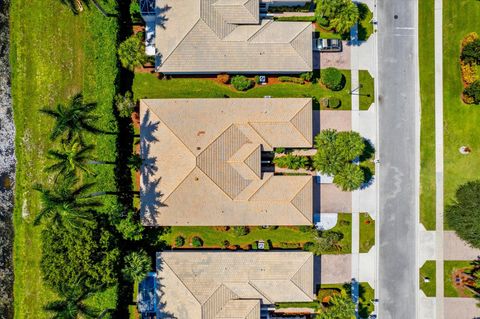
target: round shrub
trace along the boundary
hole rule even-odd
[[[224,74],[218,74],[217,76],[217,80],[222,83],[224,84],[228,84],[230,81],[230,76],[228,74],[222,73]]]
[[[472,104],[480,104],[480,80],[474,81],[471,85],[466,88],[465,89],[463,93],[468,97],[469,97],[472,102]]]
[[[337,98],[333,97],[331,98],[329,98],[328,105],[328,107],[332,108],[336,108],[340,107],[341,103],[341,100]]]
[[[222,249],[225,249],[229,247],[230,246],[230,242],[228,240],[224,240],[222,243]]]
[[[254,83],[255,82],[250,79],[247,78],[247,77],[240,75],[236,75],[238,76],[234,76],[231,80],[231,83],[236,90],[241,91],[245,91],[253,87]]]
[[[175,240],[175,245],[176,247],[180,247],[184,246],[185,242],[185,238],[181,236],[177,236]]]
[[[345,84],[345,78],[343,74],[337,69],[332,67],[330,67],[321,71],[321,82],[329,89],[334,91],[338,91],[344,88]]]
[[[334,176],[333,183],[337,185],[342,191],[352,191],[360,188],[365,181],[365,176],[363,170],[359,166],[352,163],[348,163],[339,173]]]
[[[191,242],[194,248],[195,247],[202,247],[203,245],[203,241],[200,237],[196,236],[192,238]]]

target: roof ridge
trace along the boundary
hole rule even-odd
[[[262,188],[273,176],[273,174],[264,174],[264,178],[265,176],[270,176],[266,179],[264,179],[266,178],[262,179],[259,180],[265,181],[250,195],[247,199],[247,201],[251,201],[249,200],[258,192],[259,192],[260,188],[261,190]]]
[[[260,32],[262,31],[268,26],[274,22],[274,20],[268,20],[267,23],[260,28],[249,37],[246,41],[249,42]],[[260,21],[263,21],[267,19],[265,19],[260,19]]]
[[[245,317],[246,318],[247,318],[251,315],[254,310],[256,310],[257,306],[259,305],[260,301],[256,303],[255,303],[250,311]]]
[[[238,298],[239,296],[234,292],[226,286],[225,286],[223,282],[217,287],[217,288],[213,290],[213,291],[207,299],[201,304],[202,308],[204,304],[205,305],[219,289],[223,287],[228,290],[234,295]],[[232,300],[231,298],[230,300]]]
[[[311,99],[309,99],[304,106],[297,111],[292,117],[289,122],[290,123],[291,123],[295,129],[303,138],[308,144],[312,144],[312,142],[305,137],[304,133],[301,132],[294,123],[292,123],[292,122],[300,112],[304,111],[304,110],[310,102],[311,104]],[[312,120],[313,122],[313,117]],[[313,140],[313,135],[312,138]],[[311,112],[313,112],[312,110]]]
[[[203,21],[203,18],[202,20],[200,16],[197,21],[192,27],[175,46],[166,57],[162,57],[162,61],[161,65],[165,65],[164,64],[168,59],[178,48],[185,40],[189,34],[193,31],[201,20]]]
[[[190,149],[185,143],[170,127],[166,122],[165,120],[164,120],[152,109],[150,107],[147,103],[144,102],[148,109],[149,110],[160,120],[165,127],[167,127],[170,132],[183,144],[186,148],[195,158],[197,157]],[[141,101],[148,101],[148,99],[145,99]]]
[[[306,25],[304,29],[303,29],[294,37],[293,38],[290,42],[290,44],[292,47],[306,64],[307,67],[310,68],[311,68],[311,64],[310,62],[305,60],[304,56],[297,50],[293,44],[294,41],[298,39],[300,35],[302,35],[303,31],[304,33],[306,29],[310,27],[311,29],[311,24],[307,24],[309,25]]]
[[[293,279],[297,274],[298,272],[302,270],[303,266],[305,266],[306,263],[310,261],[311,258],[313,258],[313,254],[309,254],[307,259],[304,262],[297,270],[293,276],[291,277],[290,281],[297,287],[310,299],[312,299],[311,296],[308,295],[307,292],[305,292],[303,288],[298,285]]]
[[[164,264],[174,273],[177,278],[182,284],[190,293],[198,303],[200,307],[201,308],[202,308],[202,304],[200,301],[190,289],[180,277],[168,263],[163,259]]]
[[[261,144],[259,144],[250,152],[251,153],[247,155],[243,161],[243,162],[254,174],[260,178],[261,178],[261,157],[260,160],[260,171],[258,172],[253,168],[251,166],[250,160],[253,154],[256,153],[259,148],[261,148]],[[261,150],[260,151],[261,153]]]
[[[272,303],[272,298],[266,295],[264,292],[260,291],[258,287],[257,288],[253,282],[252,284],[252,280],[248,280],[248,282],[247,283],[253,288],[261,295],[265,297],[265,298],[268,302]]]
[[[312,220],[308,219],[308,218],[293,202],[295,199],[305,188],[311,181],[311,179],[310,179],[308,180],[307,180],[306,184],[303,185],[298,192],[296,192],[292,199],[289,201],[292,206],[308,221],[308,224],[311,224],[312,222]]]
[[[252,128],[252,129],[265,143],[267,145],[271,148],[273,149],[273,147],[265,138],[262,134],[251,125],[251,123],[283,123],[281,122],[246,122],[247,125]]]

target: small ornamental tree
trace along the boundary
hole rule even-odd
[[[185,238],[181,236],[177,236],[175,239],[175,245],[176,247],[180,247],[184,246],[185,242]]]
[[[132,252],[124,258],[125,265],[122,271],[125,278],[126,279],[133,282],[139,282],[145,278],[147,274],[151,269],[151,259],[145,251],[141,250],[137,252],[136,251]]]
[[[341,157],[346,161],[352,161],[359,157],[364,152],[365,148],[365,143],[363,139],[358,132],[350,131],[343,131],[337,133],[336,144],[335,142],[337,151],[341,153]]]
[[[128,91],[124,94],[126,95],[121,95],[119,94],[115,96],[115,105],[119,113],[120,117],[125,118],[129,118],[133,112],[133,111],[135,107],[136,106],[134,100],[133,102],[132,93]]]
[[[202,247],[203,245],[203,241],[200,237],[196,236],[194,237],[193,237],[191,242],[193,246],[194,247],[199,248],[197,247]]]
[[[474,105],[475,104],[480,104],[480,80],[477,80],[474,82],[466,88],[465,89],[463,93],[468,97],[470,98]]]
[[[337,32],[342,34],[344,33],[348,33],[352,27],[356,24],[359,19],[359,11],[357,5],[351,1],[348,1],[342,8],[330,21],[330,26],[334,28]]]
[[[231,83],[234,88],[239,91],[245,91],[253,87],[254,83],[254,81],[244,76],[240,75],[236,75],[231,79]]]
[[[359,166],[352,163],[347,163],[341,171],[340,171],[334,176],[333,183],[337,185],[343,191],[352,191],[360,188],[363,183],[365,179],[364,172]]]
[[[118,56],[121,63],[123,67],[131,71],[147,62],[147,57],[145,53],[145,45],[142,39],[142,33],[138,33],[132,36],[120,44],[118,50]]]
[[[131,240],[136,241],[143,239],[143,233],[144,227],[138,219],[138,215],[133,211],[129,211],[126,217],[120,218],[119,222],[115,224],[117,230],[121,233],[123,238],[127,240]]]
[[[329,89],[334,91],[338,91],[343,89],[345,85],[345,80],[344,76],[338,69],[331,67],[321,70],[321,74],[320,78],[322,83]]]
[[[462,185],[457,189],[454,202],[446,207],[445,218],[448,225],[450,227],[454,230],[460,238],[467,242],[472,246],[476,248],[480,248],[480,222],[479,224],[480,216],[480,181],[472,181]]]
[[[471,64],[480,64],[480,39],[475,39],[474,41],[469,43],[463,47],[461,55],[461,58],[463,62]]]

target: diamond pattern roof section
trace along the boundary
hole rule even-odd
[[[311,222],[313,217],[313,185],[312,178],[309,178],[305,185],[297,194],[292,200],[291,202],[298,210],[300,212]]]
[[[250,156],[245,159],[245,163],[260,179],[261,177],[261,147],[259,144],[258,146],[250,155]]]
[[[239,298],[232,291],[223,285],[220,285],[210,297],[202,306],[202,318],[215,318],[217,313],[224,309],[231,299]]]
[[[231,300],[222,308],[216,316],[215,319],[248,319],[253,318],[258,319],[260,316],[260,300]]]
[[[250,182],[244,178],[227,161],[240,147],[249,142],[249,141],[236,126],[232,125],[206,149],[197,157],[197,166],[214,181],[230,198],[234,199],[243,189],[247,187]]]
[[[306,64],[313,68],[313,61],[312,38],[313,38],[312,31],[312,25],[305,26],[305,29],[301,32],[298,35],[291,43],[292,46],[298,54],[302,57]]]

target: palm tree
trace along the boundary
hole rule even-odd
[[[91,296],[95,291],[87,289],[85,285],[80,278],[73,287],[71,287],[64,283],[58,289],[58,293],[62,299],[50,302],[44,306],[44,310],[54,313],[51,319],[66,319],[89,318],[97,318],[99,314],[98,310],[90,306],[87,306],[84,302],[87,298]]]
[[[55,161],[52,165],[48,166],[45,170],[47,172],[58,172],[58,176],[63,176],[73,174],[78,170],[82,171],[88,174],[92,174],[92,172],[87,166],[89,158],[90,152],[94,149],[94,145],[84,146],[76,141],[70,145],[63,145],[63,150],[49,150],[48,153],[49,157]]]
[[[365,180],[365,176],[363,170],[359,166],[352,163],[348,163],[334,176],[333,183],[338,186],[339,186],[342,191],[352,191],[360,188]]]
[[[143,250],[138,251],[140,252],[135,251],[130,253],[129,255],[125,256],[124,260],[125,266],[122,272],[125,278],[126,279],[133,282],[139,282],[143,280],[151,269],[151,257]]]
[[[127,164],[129,168],[138,171],[140,170],[143,163],[143,160],[139,154],[135,153],[132,153],[128,158]]]
[[[350,28],[354,26],[358,22],[359,18],[359,11],[357,6],[353,2],[349,2],[334,16],[330,22],[330,24],[336,31],[340,33],[344,33],[349,32]]]
[[[63,178],[58,185],[51,189],[46,188],[40,185],[36,185],[34,189],[40,192],[41,200],[43,207],[34,219],[34,225],[38,225],[42,220],[46,220],[58,226],[64,226],[71,229],[75,229],[90,223],[92,219],[93,208],[101,206],[101,203],[92,199],[84,194],[94,185],[92,184],[84,184],[80,186],[76,186],[79,179],[69,174]]]
[[[96,103],[90,103],[84,104],[83,96],[80,92],[71,98],[68,107],[62,104],[58,104],[55,109],[44,108],[39,111],[54,118],[56,122],[50,136],[50,140],[55,140],[59,137],[63,136],[65,141],[70,142],[76,140],[83,144],[84,144],[83,137],[83,132],[86,131],[92,133],[99,133],[101,131],[93,126],[92,122],[98,118],[90,113],[96,108]]]

